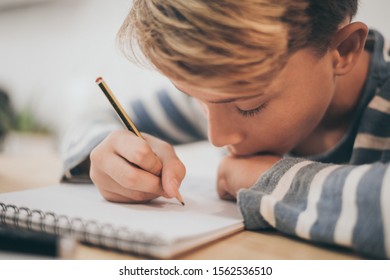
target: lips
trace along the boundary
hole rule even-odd
[[[254,156],[259,156],[264,155],[262,156],[271,155],[280,155],[280,153],[271,152],[267,151],[246,151],[243,149],[240,150],[240,149],[234,146],[226,146],[225,148],[230,155],[239,157]]]
[[[254,153],[246,152],[244,150],[240,150],[240,149],[234,146],[226,146],[226,148],[229,154],[233,156],[249,156],[253,154]]]

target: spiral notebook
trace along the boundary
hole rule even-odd
[[[180,191],[186,203],[184,207],[174,199],[158,198],[147,204],[121,204],[105,201],[93,185],[62,184],[36,189],[0,194],[0,223],[36,231],[48,232],[63,236],[70,236],[84,243],[117,250],[164,259],[172,257],[206,243],[228,235],[243,229],[243,221],[235,203],[224,201],[218,198],[213,183],[209,181],[191,178],[184,181]]]

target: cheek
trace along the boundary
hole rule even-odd
[[[290,151],[313,132],[323,117],[327,107],[325,102],[315,99],[298,101],[295,99],[287,100],[280,100],[271,105],[267,109],[272,110],[262,117],[259,117],[252,125],[251,132],[251,143],[256,146],[259,151],[271,152],[279,154],[283,154]]]
[[[261,143],[258,147],[266,151],[281,153],[285,153],[290,151],[300,144],[309,136],[313,133],[323,119],[333,97],[335,81],[328,65],[321,65],[327,61],[322,61],[315,67],[313,67],[309,70],[301,71],[294,76],[294,72],[286,78],[288,86],[279,92],[269,104],[264,115],[260,115],[256,122],[251,128],[256,132],[251,141],[254,144]]]
[[[247,141],[241,147],[248,153],[267,153],[284,154],[292,149],[297,141],[297,132],[300,128],[299,123],[292,121],[288,113],[284,111],[283,113],[270,114],[266,116],[265,115],[254,120],[249,127],[246,127],[246,136]]]
[[[322,90],[317,90],[317,92],[309,92],[306,97],[303,97],[300,102],[290,102],[290,107],[285,109],[286,110],[279,121],[281,124],[281,131],[285,131],[286,135],[291,141],[293,145],[297,145],[317,129],[324,117],[332,99],[330,94],[331,88],[323,87]]]

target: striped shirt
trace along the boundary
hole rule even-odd
[[[238,205],[243,215],[246,228],[252,230],[275,228],[282,232],[319,243],[337,245],[350,248],[363,255],[375,258],[390,258],[390,109],[390,62],[386,62],[385,58],[388,54],[381,34],[371,30],[365,47],[372,55],[369,72],[353,123],[341,141],[332,149],[323,154],[305,158],[298,158],[291,154],[287,155],[264,174],[251,188],[240,190],[238,194]],[[141,131],[153,134],[174,144],[206,139],[206,121],[192,99],[177,92],[160,91],[156,97],[146,100],[140,99],[129,103],[128,111]],[[80,168],[92,149],[113,130],[122,128],[112,111],[105,113],[91,112],[90,122],[83,124],[64,141],[64,180],[71,181],[78,178],[88,178],[86,168]]]
[[[347,134],[333,149],[323,154],[307,158],[299,158],[287,156],[274,165],[251,189],[239,191],[238,203],[243,214],[246,228],[254,230],[273,227],[287,234],[326,244],[335,244],[351,248],[365,256],[377,258],[390,258],[390,168],[389,164],[390,152],[390,63],[385,61],[383,56],[384,40],[378,32],[370,31],[366,47],[372,54],[370,69],[360,101],[355,119]]]

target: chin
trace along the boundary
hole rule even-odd
[[[226,148],[230,155],[235,156],[245,157],[246,156],[252,156],[269,155],[273,155],[282,156],[289,152],[287,151],[289,150],[283,151],[270,151],[272,150],[267,151],[251,150],[245,149],[241,149],[234,147],[229,146],[227,147]]]
[[[235,156],[243,156],[241,157],[250,156],[263,154],[267,154],[268,153],[260,152],[259,152],[255,150],[241,149],[234,147],[229,146],[227,147],[226,148],[230,155]]]

